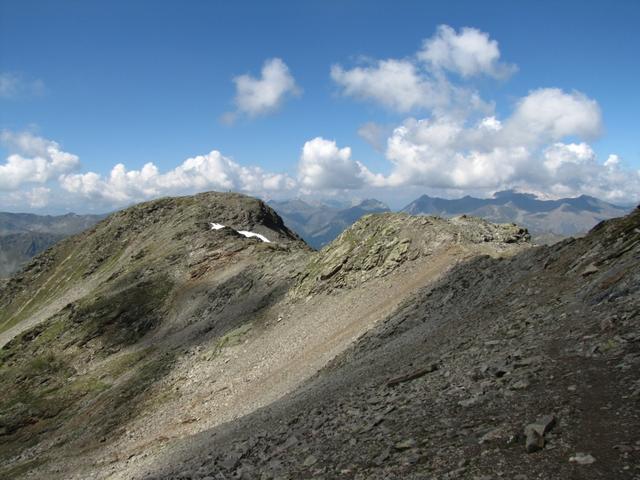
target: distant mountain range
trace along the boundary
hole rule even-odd
[[[93,225],[107,215],[77,215],[72,213],[58,216],[44,216],[32,214],[0,212],[0,277],[7,277],[16,271],[34,256],[48,248],[63,238],[73,234],[78,233]]]
[[[346,206],[335,202],[331,204],[316,202],[314,203],[296,199],[281,201],[270,201],[269,205],[284,219],[286,225],[297,233],[313,248],[319,249],[333,240],[341,233],[364,215],[373,213],[390,212],[389,207],[380,201],[372,199],[365,200],[354,206]]]
[[[586,195],[573,198],[566,198],[555,200],[542,200],[531,194],[508,190],[495,193],[493,198],[482,199],[468,196],[457,199],[445,199],[423,195],[402,209],[402,211],[414,215],[436,215],[447,217],[464,214],[480,217],[495,223],[505,223],[512,222],[527,228],[538,242],[551,242],[569,236],[575,236],[584,234],[600,221],[628,214],[631,209],[614,205]]]
[[[584,195],[574,198],[566,198],[555,200],[542,200],[531,194],[508,190],[495,193],[493,198],[478,198],[467,196],[456,199],[447,199],[423,195],[400,210],[412,215],[434,215],[444,217],[450,217],[464,214],[479,217],[494,223],[515,223],[527,228],[538,243],[552,243],[566,237],[583,235],[600,221],[625,215],[631,209],[615,205]],[[294,199],[290,200],[269,202],[289,227],[298,233],[308,244],[317,249],[321,248],[333,240],[343,231],[365,214],[389,211],[389,207],[380,201],[372,199],[366,200],[355,206],[346,206],[334,201],[332,204]]]

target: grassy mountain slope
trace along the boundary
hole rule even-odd
[[[84,233],[66,239],[35,259],[0,291],[0,338],[2,342],[0,373],[0,453],[4,465],[21,464],[2,471],[5,476],[46,460],[47,453],[61,444],[82,451],[100,446],[100,440],[140,413],[137,405],[145,401],[148,387],[167,373],[178,351],[204,334],[219,337],[243,324],[246,315],[285,292],[298,257],[308,253],[308,247],[284,226],[275,213],[259,201],[242,195],[211,194],[159,200],[119,211]],[[209,222],[219,222],[239,230],[251,230],[267,236],[273,243],[247,238],[230,229],[211,230]],[[233,315],[222,314],[232,305]]]

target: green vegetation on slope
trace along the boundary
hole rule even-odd
[[[87,231],[64,240],[32,260],[28,266],[0,288],[0,334],[13,336],[0,350],[0,464],[0,477],[15,476],[66,452],[75,455],[98,447],[101,440],[121,435],[125,424],[143,411],[143,406],[163,401],[163,393],[152,388],[170,372],[186,341],[199,341],[203,332],[212,337],[217,350],[234,342],[251,327],[246,317],[287,290],[282,285],[291,282],[287,260],[292,251],[306,255],[308,248],[286,228],[274,212],[258,200],[238,194],[205,193],[194,197],[168,198],[141,204],[114,214]],[[269,244],[237,234],[239,229],[261,232],[274,242]],[[208,222],[218,221],[233,228],[212,231]],[[232,281],[218,282],[217,274]]]

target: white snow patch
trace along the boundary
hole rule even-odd
[[[238,231],[238,233],[246,237],[256,237],[263,241],[263,242],[272,243],[266,237],[258,233],[253,232],[249,231]]]
[[[254,237],[258,238],[264,242],[269,243],[271,243],[270,240],[265,237],[265,236],[258,233],[253,232],[249,231],[237,231],[237,233],[249,238]],[[211,230],[219,230],[226,227],[225,226],[225,225],[213,222],[210,222]]]

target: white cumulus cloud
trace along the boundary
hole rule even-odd
[[[590,145],[584,142],[565,143],[566,138],[590,138],[596,136],[603,127],[598,103],[578,92],[568,93],[558,89],[540,89],[531,92],[517,103],[511,116],[501,121],[492,115],[473,123],[456,117],[436,117],[425,119],[409,118],[393,131],[387,142],[386,156],[393,165],[392,172],[383,180],[386,184],[394,187],[417,185],[431,188],[486,191],[515,187],[548,193],[557,196],[570,196],[584,193],[613,201],[627,201],[640,198],[640,174],[636,171],[623,168],[618,155],[610,155],[606,161],[601,163]]]
[[[298,167],[299,180],[302,188],[312,190],[339,189],[354,189],[362,187],[366,184],[376,185],[382,178],[373,174],[361,163],[353,159],[350,147],[339,148],[335,141],[325,139],[321,137],[317,137],[304,143]]]
[[[601,112],[598,103],[579,92],[568,93],[558,88],[545,88],[532,91],[518,102],[516,109],[506,126],[510,137],[517,141],[528,143],[532,143],[558,140],[569,135],[575,135],[586,138],[592,138],[600,134],[602,127]]]
[[[243,166],[215,150],[207,154],[189,158],[172,170],[163,173],[152,163],[148,163],[138,170],[129,170],[122,164],[115,165],[107,177],[93,172],[60,176],[60,186],[68,192],[113,205],[122,205],[137,201],[141,201],[164,195],[184,194],[207,190],[230,190],[257,193],[268,191],[276,191],[289,190],[295,187],[295,181],[287,175],[265,172],[260,167]]]
[[[607,168],[613,169],[618,168],[620,165],[621,160],[619,156],[615,154],[610,154],[604,164]]]
[[[0,164],[0,190],[10,191],[20,188],[26,184],[43,184],[61,174],[70,172],[78,168],[80,164],[78,156],[62,150],[59,144],[28,132],[14,132],[5,130],[0,133],[0,142],[10,153],[4,164]]]
[[[606,161],[600,161],[587,140],[597,137],[603,128],[599,103],[580,92],[568,92],[555,88],[544,88],[531,91],[516,102],[512,114],[502,119],[488,109],[484,117],[478,118],[483,109],[458,110],[455,102],[444,103],[442,108],[432,108],[428,118],[407,118],[388,135],[384,152],[391,165],[390,173],[386,175],[372,173],[365,165],[353,159],[350,147],[338,148],[334,142],[319,137],[306,143],[299,164],[299,179],[302,187],[309,189],[354,189],[376,187],[402,188],[423,187],[445,191],[488,193],[501,189],[513,188],[546,193],[552,196],[573,196],[585,193],[615,202],[626,202],[640,199],[640,173],[624,167],[618,155],[610,155]],[[336,82],[344,84],[345,94],[373,98],[394,110],[409,110],[421,102],[429,102],[428,97],[419,94],[423,78],[412,63],[383,61],[369,67],[360,67],[347,71],[334,66],[332,73]],[[499,69],[497,45],[481,35],[487,48],[494,52],[468,72],[491,74]],[[358,134],[375,146],[380,145],[381,127],[371,122],[360,127]],[[478,38],[476,30],[469,38]],[[471,35],[464,29],[460,35]],[[477,106],[485,103],[478,99]]]
[[[229,123],[233,121],[238,114],[254,117],[270,113],[278,109],[287,97],[299,95],[301,91],[297,85],[287,65],[279,58],[273,58],[265,61],[261,71],[261,76],[256,78],[248,74],[238,76],[233,79],[236,89],[235,101],[236,112],[229,112],[223,116],[223,121]]]
[[[454,71],[466,77],[482,73],[495,77],[503,77],[514,71],[516,67],[499,62],[500,54],[497,42],[489,39],[488,35],[475,29],[465,28],[458,34],[449,26],[441,26],[433,37],[424,41],[423,49],[410,57],[399,59],[387,59],[372,61],[365,65],[348,69],[336,64],[331,67],[331,77],[344,95],[375,102],[388,109],[402,113],[418,110],[430,111],[438,115],[448,115],[459,114],[456,109],[465,112],[477,110],[488,112],[493,106],[482,101],[476,91],[467,86],[456,85],[447,78],[446,72]]]
[[[572,168],[595,161],[596,156],[591,146],[583,142],[576,144],[577,143],[566,144],[558,142],[545,149],[543,157],[543,162],[546,169],[551,173],[556,174],[562,169],[567,167]]]
[[[548,177],[544,183],[546,190],[555,196],[574,196],[580,194],[585,194],[612,201],[626,202],[630,200],[640,201],[640,170],[635,171],[627,168],[623,168],[617,155],[611,153],[603,164],[599,163],[596,154],[590,146],[584,143],[571,143],[567,144],[558,142],[545,149],[543,153],[544,164],[547,170]]]
[[[500,61],[500,52],[497,40],[489,39],[489,35],[475,28],[464,27],[458,33],[448,25],[440,25],[434,36],[424,41],[422,49],[417,55],[419,59],[427,63],[434,68],[447,70],[468,77],[483,74],[498,78],[505,78],[517,70],[515,66]]]
[[[386,155],[393,165],[392,173],[387,177],[388,184],[393,186],[420,185],[435,188],[453,188],[457,189],[478,188],[490,188],[510,179],[519,165],[528,159],[526,148],[505,146],[496,143],[495,136],[499,130],[487,129],[485,125],[495,123],[487,119],[475,127],[466,127],[463,123],[449,119],[424,119],[418,120],[411,118],[395,129],[388,141]]]
[[[370,66],[358,67],[346,70],[339,65],[333,65],[331,69],[331,76],[334,81],[343,88],[343,94],[361,99],[375,101],[387,108],[401,112],[407,112],[417,108],[431,109],[437,107],[446,105],[449,100],[450,89],[448,84],[442,77],[438,80],[422,74],[410,60],[381,60]]]

